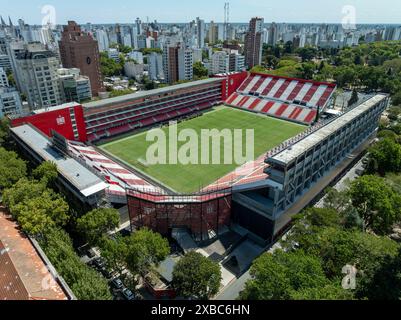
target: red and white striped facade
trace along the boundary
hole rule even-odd
[[[95,170],[101,175],[103,176],[108,186],[107,193],[125,196],[127,188],[139,189],[148,191],[149,192],[161,192],[162,190],[137,175],[131,171],[126,169],[116,162],[105,156],[92,147],[70,142],[69,146],[69,150],[75,157],[84,161],[86,165]]]
[[[319,107],[321,111],[325,109],[333,94],[336,88],[335,84],[326,83],[261,74],[252,73],[232,95],[226,100],[226,104],[251,111],[262,113],[275,117],[306,124],[311,124],[316,117]]]

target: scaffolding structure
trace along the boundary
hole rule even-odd
[[[174,228],[185,228],[191,233],[195,241],[206,241],[219,235],[220,232],[230,225],[231,214],[232,191],[230,187],[229,189],[210,191],[192,195],[170,195],[162,193],[148,192],[144,190],[135,190],[131,189],[127,190],[128,208],[131,225],[134,228],[139,228],[146,227],[163,235],[168,236]]]

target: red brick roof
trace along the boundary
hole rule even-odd
[[[68,300],[64,291],[54,278],[30,241],[20,230],[19,226],[12,220],[11,216],[7,215],[0,206],[0,300]]]

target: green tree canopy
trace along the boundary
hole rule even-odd
[[[74,250],[71,239],[65,231],[58,229],[50,229],[45,236],[40,242],[42,248],[54,266],[67,283],[79,300],[111,300],[112,296],[106,279],[104,278],[97,272],[81,262]]]
[[[76,223],[77,229],[81,235],[85,237],[90,244],[95,245],[99,243],[99,242],[106,233],[113,230],[117,228],[120,222],[119,212],[115,209],[101,208],[99,209],[95,209],[89,212],[83,216],[77,219]]]
[[[221,271],[219,265],[215,262],[205,257],[201,254],[196,252],[191,252],[187,254],[178,262],[173,271],[173,286],[179,295],[187,298],[208,299],[218,293],[221,281]]]
[[[352,183],[350,189],[350,194],[353,205],[357,210],[359,214],[365,223],[365,227],[371,229],[376,233],[381,235],[390,234],[395,223],[401,221],[401,195],[395,192],[386,182],[383,178],[368,175],[361,177],[353,182]]]
[[[0,147],[5,146],[7,143],[9,139],[9,133],[10,123],[7,117],[4,117],[0,119]]]
[[[286,252],[278,250],[273,253],[265,253],[254,262],[250,271],[252,279],[246,283],[245,289],[241,294],[239,298],[249,300],[286,300],[296,296],[296,292],[313,288],[321,288],[330,284],[324,273],[319,259],[310,255],[306,255],[301,249],[293,252]]]
[[[22,178],[26,176],[27,170],[26,163],[18,157],[18,155],[14,152],[5,150],[4,148],[0,147],[0,191],[6,188],[10,187]]]
[[[56,180],[58,176],[58,172],[56,164],[48,161],[47,161],[45,162],[44,162],[40,165],[34,170],[33,170],[32,174],[35,179],[42,182],[43,183],[47,186],[49,186],[53,185]]]
[[[196,78],[201,78],[208,77],[209,71],[208,73],[208,69],[203,66],[202,62],[198,61],[194,63],[193,68],[193,73]]]
[[[159,234],[145,228],[134,233],[128,238],[126,240],[128,254],[126,259],[128,269],[134,274],[137,274],[144,278],[150,270],[152,266],[157,265],[167,257],[170,252],[169,242]]]
[[[368,172],[373,173],[377,172],[382,175],[388,172],[401,172],[401,146],[397,142],[390,138],[385,138],[380,141],[370,148],[369,153],[369,159]]]

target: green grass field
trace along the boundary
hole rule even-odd
[[[160,164],[145,166],[143,160],[146,159],[147,148],[154,143],[146,141],[146,132],[131,136],[102,145],[100,148],[116,157],[173,190],[184,193],[191,193],[197,191],[236,169],[237,164],[206,165],[198,164],[197,165],[169,164],[164,165]],[[245,129],[254,129],[254,159],[255,159],[287,139],[305,130],[304,126],[235,109],[226,107],[218,107],[200,117],[190,120],[178,124],[178,132],[183,129],[195,129],[199,136],[202,129],[216,129],[220,130],[227,129],[244,129],[243,142],[245,142]],[[221,151],[221,159],[224,159],[224,147],[222,142]],[[168,127],[162,129],[168,138]],[[179,142],[178,147],[182,146],[185,142]]]

